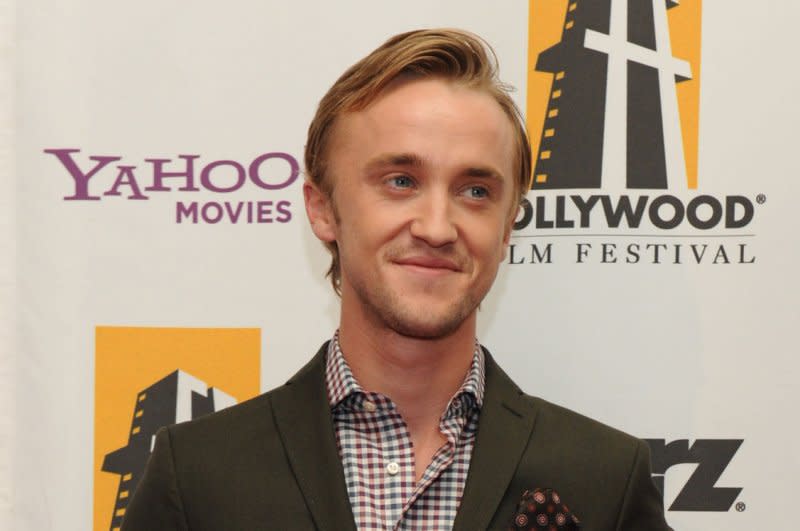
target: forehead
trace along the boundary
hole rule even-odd
[[[351,170],[365,158],[378,156],[382,153],[412,153],[440,167],[462,164],[491,165],[506,179],[513,180],[514,156],[514,128],[510,118],[489,92],[454,82],[440,79],[395,81],[391,84],[364,109],[345,113],[338,117],[331,132],[328,157],[331,167],[346,165]]]

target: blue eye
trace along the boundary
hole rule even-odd
[[[389,184],[395,187],[400,188],[408,188],[413,186],[413,180],[409,176],[405,175],[398,175],[392,177],[388,180]]]
[[[485,187],[476,185],[468,187],[465,191],[465,194],[469,197],[475,199],[480,199],[485,198],[489,196],[489,190]]]

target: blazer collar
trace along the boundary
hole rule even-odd
[[[357,531],[348,497],[343,470],[337,448],[334,429],[325,387],[324,360],[328,345],[326,342],[310,362],[272,395],[272,402],[275,421],[291,466],[317,528],[326,531]],[[466,531],[487,528],[502,499],[530,437],[536,419],[536,410],[532,403],[523,399],[523,393],[494,361],[488,350],[484,348],[486,384],[478,431],[464,491],[453,529]]]
[[[338,453],[333,424],[324,381],[324,360],[327,346],[326,342],[310,362],[273,394],[272,401],[275,421],[291,466],[317,528],[324,531],[356,531],[356,526],[348,498],[343,470]]]
[[[530,438],[536,418],[536,409],[531,402],[523,399],[523,393],[495,362],[488,351],[484,348],[486,356],[486,389],[480,417],[478,431],[464,491],[454,525],[454,531],[464,530],[487,529],[502,500]]]

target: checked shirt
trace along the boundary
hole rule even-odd
[[[326,386],[333,419],[339,454],[342,462],[348,495],[357,527],[361,531],[435,531],[452,529],[464,488],[475,439],[484,390],[484,354],[476,341],[471,367],[458,391],[451,399],[441,417],[439,427],[447,442],[438,450],[418,483],[415,478],[414,452],[407,427],[392,401],[384,395],[364,391],[355,379],[340,349],[337,332],[330,344],[326,360]]]

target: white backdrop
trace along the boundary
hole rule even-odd
[[[13,380],[12,360],[15,326],[15,206],[15,190],[12,140],[13,136],[12,119],[13,78],[12,67],[14,39],[13,8],[11,2],[0,1],[0,183],[6,192],[0,195],[0,380],[3,384],[0,391],[0,478],[11,478],[11,434],[14,427],[14,395],[10,384]],[[8,479],[0,480],[0,528],[10,528],[11,483]]]
[[[179,179],[165,179],[172,191],[146,193],[149,200],[129,200],[130,186],[120,186],[121,196],[105,196],[117,175],[114,164],[131,165],[141,188],[153,184],[149,158],[169,158],[180,169],[179,154],[199,154],[198,167],[224,158],[245,164],[266,152],[285,152],[301,161],[306,129],[321,95],[343,70],[394,33],[420,27],[449,26],[470,29],[487,39],[499,54],[502,78],[518,88],[518,102],[524,110],[528,72],[528,3],[471,1],[335,2],[188,2],[143,0],[135,3],[40,0],[16,5],[16,125],[2,124],[15,133],[16,179],[16,213],[2,245],[19,253],[16,264],[4,253],[2,261],[19,299],[3,298],[17,335],[0,336],[13,358],[9,380],[14,395],[0,407],[0,444],[9,439],[12,474],[0,472],[0,494],[11,491],[8,530],[92,528],[96,326],[165,327],[251,327],[261,329],[261,390],[279,385],[303,364],[336,327],[339,308],[324,277],[328,257],[303,218],[300,178],[284,190],[264,191],[250,183],[229,194],[178,191]],[[797,450],[798,361],[793,332],[800,326],[796,200],[800,194],[796,149],[800,80],[795,70],[797,4],[775,0],[757,3],[705,1],[702,8],[699,188],[712,195],[765,195],[743,237],[753,264],[600,264],[595,253],[589,263],[575,263],[576,242],[641,241],[641,231],[618,232],[612,239],[542,231],[537,242],[554,242],[552,264],[506,264],[480,315],[480,337],[525,391],[577,410],[646,439],[744,439],[716,485],[743,489],[736,500],[744,511],[668,511],[668,521],[679,530],[784,528],[800,468]],[[176,223],[176,202],[264,201],[290,201],[291,220],[284,223]],[[93,167],[89,155],[114,155],[122,159],[89,179],[90,194],[103,197],[96,201],[63,200],[75,192],[75,182],[60,161],[44,149],[81,149],[73,158],[83,170]],[[666,506],[686,484],[695,464],[680,464],[666,472]],[[557,361],[563,369],[542,375],[536,367],[545,357]],[[528,246],[530,230],[511,241]],[[702,241],[715,244],[729,241],[720,236]]]

